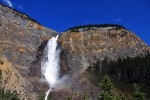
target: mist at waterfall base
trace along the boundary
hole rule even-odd
[[[56,37],[52,37],[48,42],[44,52],[45,53],[43,59],[42,63],[41,64],[41,69],[43,76],[44,77],[46,82],[47,82],[49,86],[49,90],[46,93],[45,100],[47,100],[49,93],[53,90],[51,89],[57,90],[61,89],[66,86],[63,85],[65,85],[64,80],[67,78],[65,77],[59,78],[60,74],[60,67],[59,69],[60,65],[59,66],[60,62],[60,50],[61,52],[60,48],[57,48],[58,45],[57,44],[58,34]]]

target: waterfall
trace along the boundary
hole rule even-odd
[[[59,80],[59,59],[60,49],[57,49],[57,43],[58,35],[55,37],[53,37],[49,40],[46,48],[48,48],[44,51],[48,54],[44,55],[46,56],[45,58],[47,59],[43,59],[42,64],[41,62],[42,73],[45,79],[49,85],[49,89],[46,93],[45,100],[47,100],[49,93],[53,90],[51,89],[56,87],[55,86]]]

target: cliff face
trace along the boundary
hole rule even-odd
[[[1,5],[0,6],[0,60],[2,63],[0,66],[0,70],[2,70],[2,80],[1,87],[5,87],[5,89],[16,90],[20,95],[21,93],[21,98],[25,98],[21,100],[24,100],[30,97],[30,100],[34,100],[35,97],[36,99],[33,83],[31,83],[33,79],[30,75],[34,76],[34,75],[39,72],[40,68],[40,58],[42,54],[42,50],[43,50],[47,40],[49,40],[52,36],[56,36],[57,32],[54,31],[50,29],[44,27],[37,23],[33,21],[27,16],[23,14],[17,12],[5,6]],[[31,72],[36,71],[35,73]]]
[[[19,13],[1,5],[0,6],[0,35],[1,33],[0,41],[1,45],[0,50],[3,56],[4,54],[11,62],[16,63],[23,66],[27,66],[36,58],[37,50],[43,41],[48,40],[51,36],[55,36],[56,34],[56,32],[52,30],[46,28],[28,19],[29,18],[25,15],[22,15]]]
[[[96,99],[92,97],[93,92],[94,94],[98,95],[99,92],[98,87],[96,87],[99,83],[104,72],[104,74],[106,74],[103,69],[106,69],[111,70],[115,67],[108,69],[110,68],[106,68],[109,67],[104,61],[105,58],[109,61],[116,61],[121,58],[122,59],[126,59],[127,57],[132,58],[139,56],[143,56],[147,54],[150,50],[148,46],[138,37],[133,33],[123,28],[118,28],[114,26],[109,26],[105,27],[89,27],[79,28],[74,30],[70,30],[66,32],[63,32],[61,36],[60,35],[59,43],[61,44],[62,52],[61,59],[61,63],[62,71],[71,75],[71,80],[73,85],[72,85],[75,91],[80,91],[89,93],[91,99]],[[117,80],[122,78],[122,80],[126,79],[127,80],[133,80],[139,76],[140,71],[129,67],[132,67],[132,62],[128,68],[120,68],[123,67],[121,64],[119,68],[116,66],[113,73],[117,75]],[[91,69],[92,74],[88,72],[89,68]],[[146,76],[147,79],[142,78],[147,81],[149,76]],[[143,74],[142,75],[143,71],[140,76],[145,76],[145,74]],[[150,73],[149,71],[146,71],[146,73]],[[141,69],[141,71],[145,68]],[[120,70],[123,69],[124,71]],[[120,73],[123,72],[125,73]]]
[[[131,32],[127,30],[122,27],[118,28],[114,26],[106,26],[108,27],[102,26],[104,27],[89,27],[79,28],[74,30],[70,30],[62,33],[58,41],[60,45],[62,50],[61,55],[61,67],[62,75],[67,75],[69,78],[69,83],[72,85],[66,89],[55,92],[52,93],[52,100],[65,100],[68,96],[72,96],[75,100],[82,100],[83,92],[87,91],[90,95],[92,100],[99,92],[101,90],[95,85],[89,81],[86,69],[92,64],[105,59],[106,58],[110,60],[116,60],[120,57],[121,58],[142,56],[147,54],[150,50],[150,49],[141,39]],[[1,75],[0,73],[1,81],[0,87],[8,90],[12,90],[12,91],[16,90],[20,95],[21,100],[37,100],[37,98],[39,91],[45,92],[46,85],[40,81],[40,75],[41,59],[43,52],[48,40],[53,36],[56,36],[57,32],[42,26],[33,20],[29,17],[21,13],[15,11],[5,6],[0,5],[0,69],[3,73]]]
[[[69,31],[62,33],[60,40],[61,45],[65,60],[68,60],[66,61],[62,61],[62,63],[67,62],[68,62],[68,68],[70,68],[76,74],[75,72],[82,72],[82,70],[86,69],[90,64],[94,63],[98,60],[102,60],[105,58],[115,60],[120,57],[121,58],[131,57],[135,57],[141,55],[141,56],[146,54],[149,50],[149,47],[138,37],[133,33],[127,30],[122,28],[118,29],[115,27],[101,27],[99,28],[93,27],[93,29],[88,30],[85,28],[77,29],[80,31],[75,32]]]

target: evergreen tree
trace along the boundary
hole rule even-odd
[[[103,78],[103,79],[99,85],[101,86],[105,93],[110,93],[113,87],[113,86],[110,79],[108,75],[105,75]]]
[[[140,87],[136,84],[134,84],[134,91],[132,97],[133,95],[132,99],[133,97],[133,100],[146,100],[144,95],[145,94],[140,91]]]
[[[117,95],[114,89],[114,87],[108,75],[105,75],[99,85],[101,87],[102,87],[103,90],[102,93],[101,93],[99,98],[97,99],[100,100],[126,100],[126,96],[124,95],[119,96],[118,93]]]
[[[43,93],[41,93],[38,98],[38,100],[44,100],[45,96],[45,94]]]
[[[87,93],[85,91],[84,94],[83,100],[89,100],[88,97]]]
[[[68,100],[72,100],[72,97],[69,96],[65,99]]]
[[[105,75],[103,78],[103,79],[99,85],[101,87],[102,87],[103,90],[101,94],[100,93],[100,97],[99,100],[113,100],[113,96],[111,92],[112,92],[113,88],[113,84],[111,82],[110,77],[109,79],[108,75]]]
[[[16,92],[6,91],[2,88],[0,88],[0,100],[19,100],[18,95]]]

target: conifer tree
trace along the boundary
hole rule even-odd
[[[133,95],[132,100],[146,100],[144,95],[145,94],[140,91],[140,87],[136,84],[134,84],[134,91],[132,97]]]
[[[19,96],[15,91],[13,92],[4,90],[3,88],[0,88],[0,100],[19,100],[18,96]]]
[[[85,91],[84,94],[83,100],[89,100],[88,97],[87,93]]]
[[[102,87],[103,90],[101,94],[100,93],[100,97],[99,100],[113,100],[113,96],[111,92],[112,92],[113,88],[113,84],[111,82],[110,77],[109,79],[108,75],[105,75],[103,78],[103,79],[99,85],[101,87]]]

